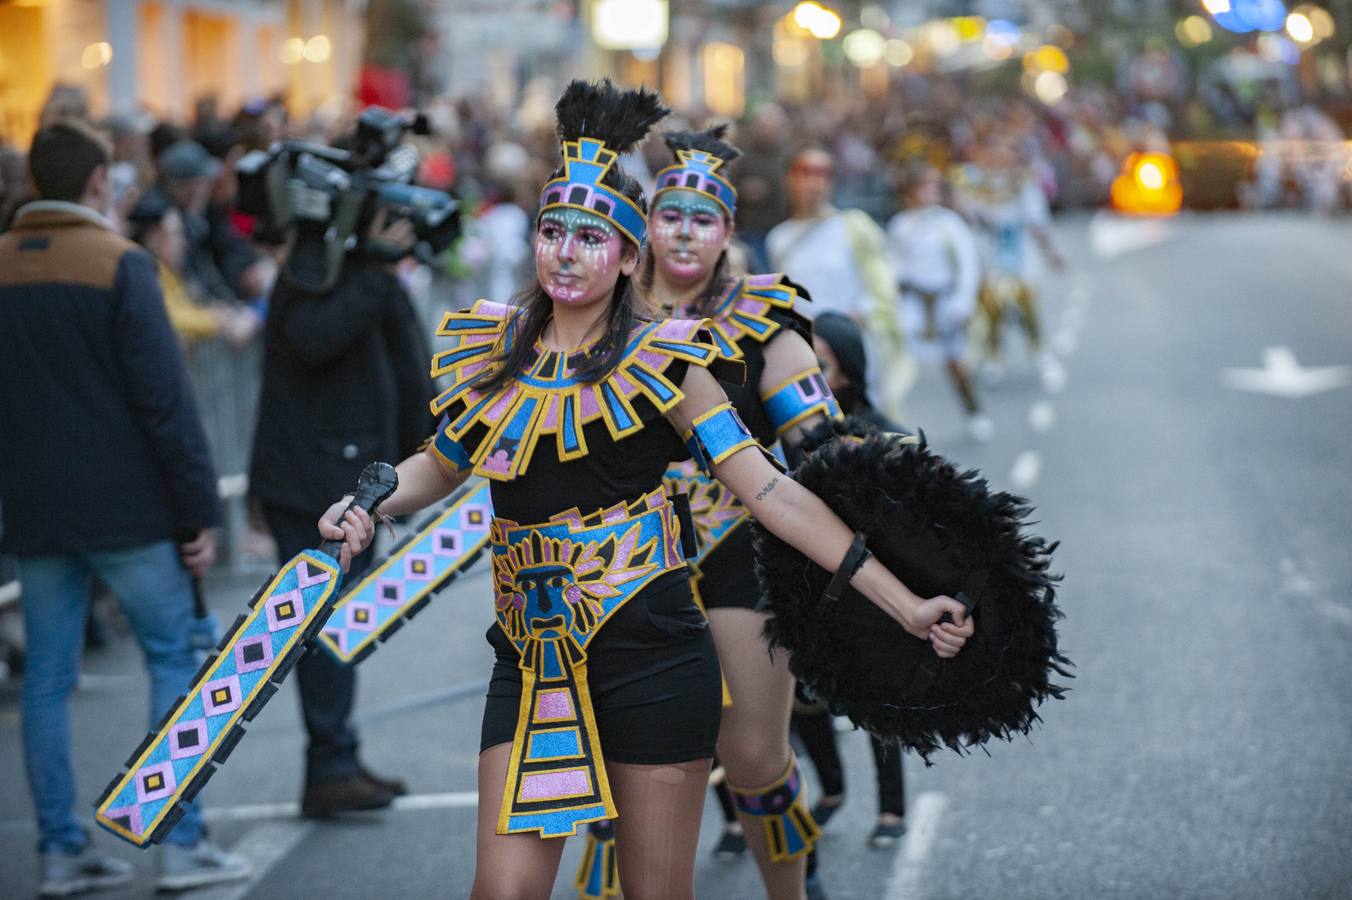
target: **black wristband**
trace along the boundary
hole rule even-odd
[[[827,602],[836,602],[854,576],[871,555],[866,545],[866,535],[861,532],[856,532],[854,538],[841,563],[831,580],[823,596]]]

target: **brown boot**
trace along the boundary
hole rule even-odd
[[[301,806],[301,816],[307,818],[322,818],[345,812],[381,809],[390,806],[395,796],[388,788],[371,780],[362,773],[349,776],[306,783]]]

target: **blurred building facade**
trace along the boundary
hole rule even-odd
[[[160,117],[186,119],[200,97],[215,96],[224,110],[256,97],[284,94],[292,111],[306,113],[335,97],[348,97],[360,62],[365,0],[12,0],[0,3],[0,139],[23,145],[37,126],[42,104],[55,84],[82,88],[95,115],[146,109]]]

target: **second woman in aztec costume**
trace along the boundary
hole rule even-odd
[[[719,730],[723,692],[714,638],[694,602],[678,510],[665,493],[662,479],[671,461],[692,453],[772,531],[832,572],[841,565],[854,536],[824,504],[779,471],[738,417],[712,370],[728,365],[715,336],[701,319],[649,319],[631,283],[647,229],[643,192],[615,163],[667,112],[654,94],[574,81],[556,106],[564,164],[543,187],[534,243],[538,283],[510,305],[486,301],[445,317],[437,333],[456,342],[433,359],[433,374],[450,382],[432,404],[441,421],[426,449],[398,465],[399,487],[382,508],[391,515],[411,513],[448,494],[473,473],[491,480],[494,512],[492,543],[496,620],[486,635],[496,655],[482,726],[475,898],[549,896],[566,836],[593,821],[613,819],[620,884],[629,899],[690,897],[703,796]],[[948,597],[920,599],[871,558],[858,569],[851,583],[944,657],[956,654],[974,630],[960,603]],[[323,537],[344,540],[343,561],[370,544],[374,529],[368,516],[336,503],[319,525]]]
[[[726,276],[726,253],[733,236],[737,200],[726,169],[740,152],[724,140],[724,125],[699,132],[669,132],[664,136],[675,163],[658,173],[649,221],[649,246],[639,281],[661,314],[710,320],[710,333],[724,357],[744,362],[745,383],[725,387],[738,415],[761,447],[791,452],[801,431],[840,413],[820,371],[811,343],[811,322],[795,307],[808,300],[804,290],[779,274]],[[819,833],[801,793],[798,765],[788,741],[794,687],[785,654],[768,654],[762,635],[766,615],[759,611],[761,593],[755,574],[748,509],[729,488],[692,460],[674,465],[667,475],[670,492],[689,496],[701,550],[693,563],[693,586],[711,624],[728,690],[718,741],[719,760],[769,897],[794,897],[803,881],[803,865]],[[795,789],[796,803],[776,816],[763,816],[766,798],[786,785]]]

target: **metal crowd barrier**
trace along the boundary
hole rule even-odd
[[[237,348],[220,338],[195,342],[184,351],[189,374],[194,387],[199,411],[218,477],[218,489],[224,509],[224,519],[218,556],[220,562],[236,570],[243,568],[241,551],[247,523],[248,472],[262,376],[262,335],[245,347]]]

